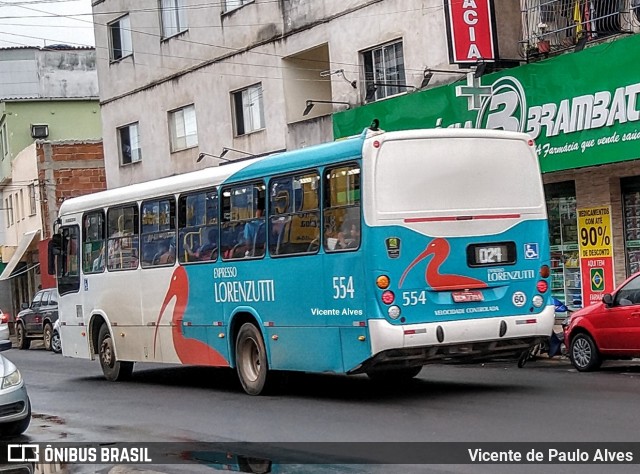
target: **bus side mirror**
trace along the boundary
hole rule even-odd
[[[63,239],[61,234],[54,234],[48,244],[48,275],[56,275],[56,258],[61,255],[62,251],[62,243]]]

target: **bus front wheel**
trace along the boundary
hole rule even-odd
[[[105,378],[110,381],[119,381],[128,379],[131,375],[133,370],[133,362],[119,361],[116,360],[113,341],[109,329],[105,323],[100,328],[98,340],[99,342],[99,359]]]
[[[258,395],[262,393],[267,384],[267,377],[269,372],[265,347],[261,333],[255,325],[251,323],[244,323],[240,329],[236,341],[235,349],[237,374],[245,392],[250,395]]]

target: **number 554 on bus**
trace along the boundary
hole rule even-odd
[[[312,147],[237,162],[70,199],[62,203],[50,254],[55,259],[63,352],[71,357],[98,358],[107,379],[116,381],[130,376],[135,362],[165,362],[235,368],[246,393],[258,395],[270,385],[274,371],[336,372],[396,380],[415,376],[428,363],[518,356],[551,332],[555,309],[549,301],[549,242],[543,186],[533,142],[528,135],[501,131],[436,129],[389,132],[365,130],[360,136]]]

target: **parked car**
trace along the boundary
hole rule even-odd
[[[10,332],[8,323],[9,321],[9,314],[4,312],[0,309],[0,341],[6,340],[10,340]]]
[[[31,406],[27,391],[26,386],[20,372],[14,364],[2,355],[0,355],[0,437],[18,436],[27,430],[31,420]],[[0,342],[0,352],[11,348],[11,341],[4,340]]]
[[[51,350],[55,353],[62,353],[62,347],[60,335],[60,321],[59,319],[54,323],[53,330],[51,341]]]
[[[636,273],[623,282],[612,294],[605,294],[601,302],[584,308],[573,313],[565,332],[565,343],[569,349],[569,355],[572,363],[578,371],[589,371],[598,369],[605,359],[615,359],[640,357],[640,273]]]
[[[32,339],[43,339],[45,349],[51,350],[51,339],[53,332],[53,325],[58,318],[57,290],[54,288],[38,291],[30,304],[26,303],[21,304],[22,309],[18,314],[16,318],[15,325],[17,344],[20,349],[28,349]]]

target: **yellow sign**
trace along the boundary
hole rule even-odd
[[[613,253],[611,231],[611,226],[610,207],[609,206],[599,207],[578,209],[578,229],[580,256],[582,258],[605,257],[612,257]]]

